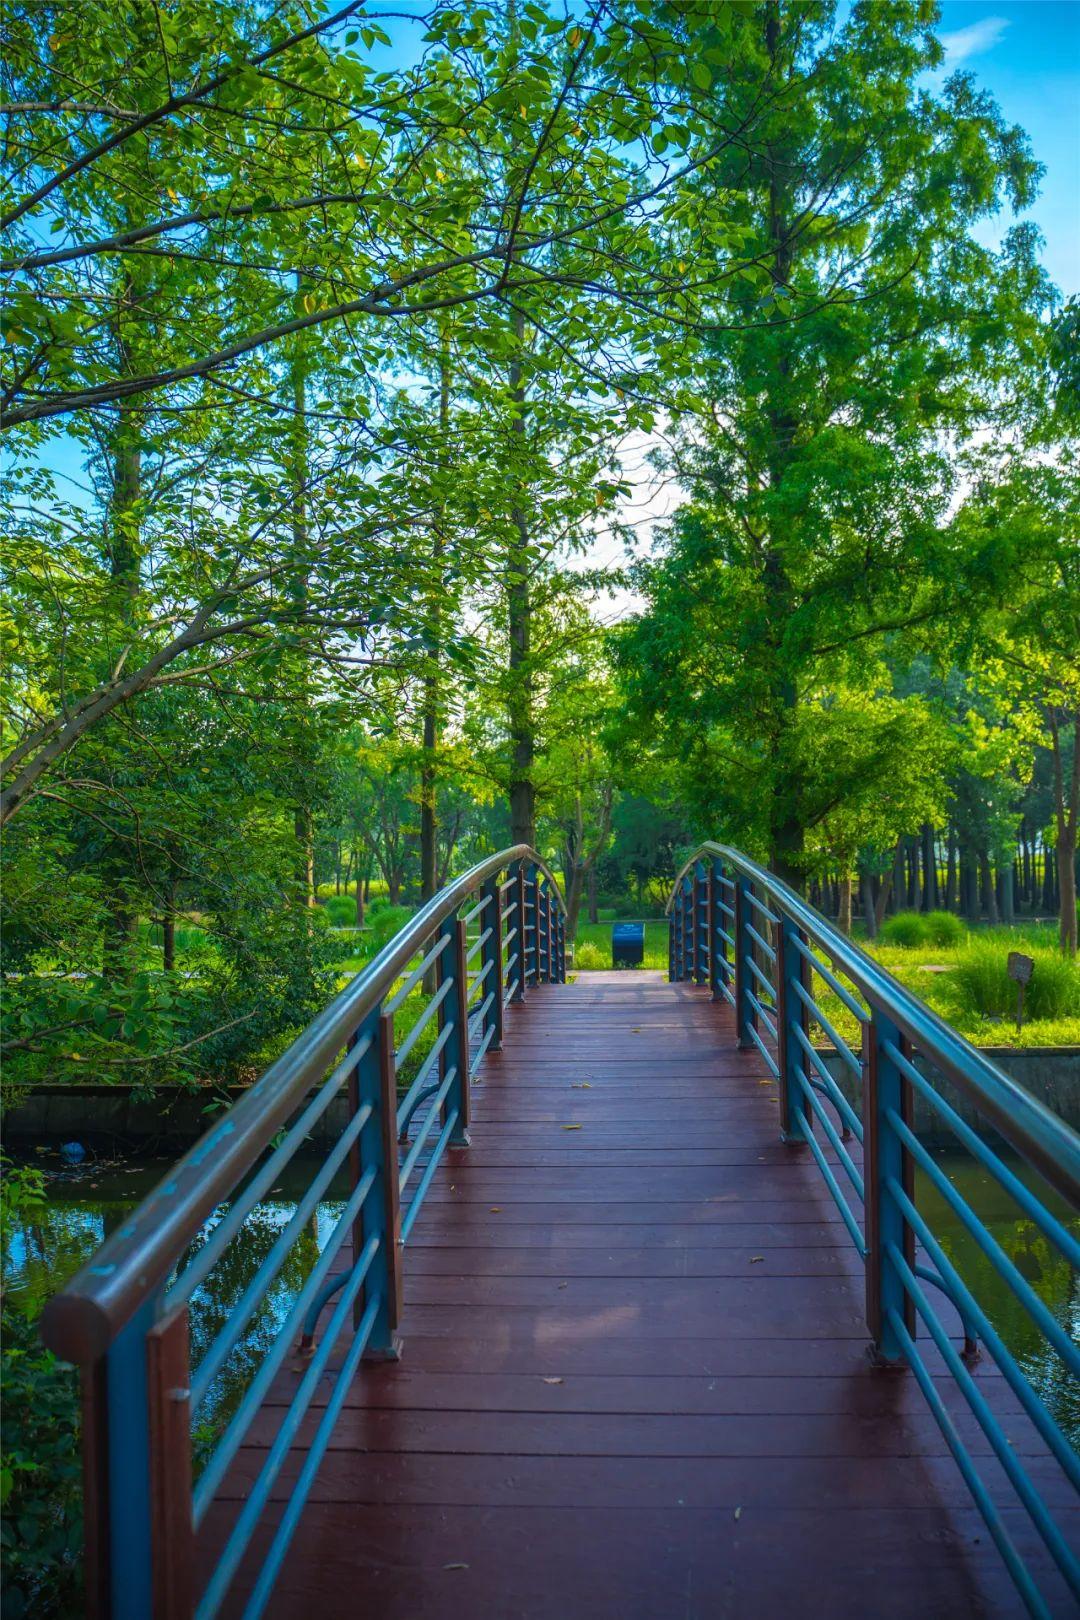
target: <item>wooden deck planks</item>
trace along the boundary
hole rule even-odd
[[[641,973],[589,975],[573,986],[537,988],[508,1019],[504,1050],[487,1058],[472,1097],[472,1148],[451,1154],[437,1175],[406,1252],[403,1361],[364,1370],[352,1387],[271,1606],[273,1616],[418,1620],[432,1616],[666,1618],[1015,1615],[1024,1612],[911,1378],[873,1371],[866,1356],[862,1269],[810,1155],[779,1143],[777,1093],[758,1054],[734,1050],[731,1015],[700,990]],[[280,1382],[258,1419],[203,1535],[204,1556],[218,1547],[276,1432],[295,1374]],[[297,1471],[289,1460],[248,1564],[254,1567]],[[1061,1502],[1060,1478],[1037,1458],[1032,1471]],[[964,1436],[984,1455],[963,1406],[952,1403]],[[1033,1544],[1024,1519],[1010,1518],[1025,1553]],[[239,1613],[246,1572],[232,1595]]]

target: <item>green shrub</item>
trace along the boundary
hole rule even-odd
[[[344,895],[332,895],[323,902],[322,909],[331,925],[335,927],[349,927],[355,924],[356,903],[354,896]]]
[[[1008,943],[975,942],[961,954],[954,970],[949,976],[950,989],[962,1009],[988,1017],[1011,1018],[1016,1014],[1019,987],[1007,973]],[[1029,950],[1035,965],[1024,998],[1024,1017],[1033,1020],[1059,1019],[1080,1014],[1080,965],[1051,950]]]
[[[409,921],[413,914],[413,910],[410,906],[384,904],[370,919],[370,923],[365,938],[370,944],[373,955],[381,950],[400,930]]]
[[[899,912],[884,922],[880,932],[880,937],[884,943],[905,948],[917,948],[929,942],[928,917],[915,912]]]
[[[947,947],[960,944],[967,936],[968,931],[962,919],[946,911],[934,910],[925,914],[922,919],[925,926],[925,937],[927,942],[936,946]]]
[[[0,1362],[0,1402],[4,1415],[0,1470],[0,1543],[3,1553],[3,1572],[0,1584],[5,1620],[33,1615],[45,1620],[78,1612],[82,1531],[78,1374],[42,1347],[35,1324],[4,1289]],[[8,1270],[9,1247],[18,1222],[44,1200],[44,1186],[38,1171],[16,1168],[5,1161],[0,1197],[0,1243],[4,1273]]]
[[[576,946],[574,954],[574,965],[576,969],[590,971],[601,970],[611,967],[610,958],[606,956],[599,946],[590,942],[586,942]]]

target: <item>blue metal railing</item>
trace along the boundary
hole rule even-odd
[[[447,1149],[467,1146],[471,1081],[486,1053],[501,1044],[505,1005],[522,1000],[528,984],[565,979],[564,913],[556,881],[531,850],[519,845],[475,867],[425,906],[182,1161],[46,1309],[41,1327],[47,1345],[83,1372],[88,1612],[112,1620],[211,1620],[228,1598],[285,1465],[299,1450],[300,1468],[257,1568],[247,1572],[246,1620],[263,1613],[360,1361],[396,1356],[404,1255],[424,1198]],[[260,1355],[244,1357],[247,1376],[209,1438],[202,1432],[222,1376],[290,1269],[313,1220],[329,1211],[329,1224]],[[340,1129],[314,1169],[304,1164],[305,1187],[249,1277],[235,1282],[229,1263],[281,1177],[333,1118]],[[221,1493],[272,1389],[289,1391],[284,1413],[238,1506],[227,1508]],[[212,1566],[197,1585],[199,1533],[212,1509],[231,1518]],[[219,1306],[224,1288],[227,1306],[193,1366],[188,1331],[211,1290]],[[423,1003],[399,1041],[394,1028],[419,993]],[[310,1438],[304,1423],[317,1393],[325,1403]]]
[[[781,1136],[811,1152],[866,1270],[867,1323],[878,1361],[910,1368],[1030,1614],[1046,1620],[1055,1612],[1009,1528],[995,1483],[959,1427],[939,1388],[944,1368],[982,1433],[1012,1495],[1025,1511],[1073,1598],[1080,1602],[1080,1562],[1023,1461],[1016,1410],[1074,1490],[1080,1490],[1080,1457],[919,1207],[916,1172],[937,1193],[1026,1314],[1046,1348],[1072,1379],[1080,1379],[1080,1350],[921,1140],[915,1126],[915,1101],[976,1160],[1073,1270],[1080,1271],[1080,1241],[1050,1205],[1016,1175],[1000,1152],[966,1122],[941,1089],[942,1079],[1074,1209],[1080,1208],[1080,1136],[1015,1083],[779,880],[737,851],[707,842],[677,877],[669,904],[669,977],[705,985],[734,1008],[739,1045],[756,1048],[779,1085]],[[977,1384],[969,1370],[980,1350],[993,1360],[1013,1401],[1008,1428],[987,1383]],[[846,1012],[861,1032],[857,1051],[836,1026]],[[920,1321],[941,1362],[933,1367],[917,1341]],[[832,1066],[811,1035],[814,1025],[831,1046]],[[838,1009],[821,1007],[827,993]]]

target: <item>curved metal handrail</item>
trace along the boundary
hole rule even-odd
[[[566,907],[550,869],[528,845],[512,845],[474,866],[430,900],[345,988],[182,1159],[68,1285],[45,1306],[40,1329],[46,1345],[64,1359],[86,1366],[102,1355],[145,1300],[162,1285],[176,1259],[321,1078],[364,1020],[369,1018],[434,929],[457,912],[463,901],[499,872],[516,865],[534,866],[545,878],[561,912]]]
[[[775,906],[826,952],[834,967],[848,978],[872,1006],[883,1012],[936,1068],[964,1094],[1002,1138],[1076,1208],[1080,1208],[1080,1135],[978,1050],[777,876],[733,848],[708,840],[698,847],[676,876],[665,910],[669,914],[687,876],[704,860],[719,860],[762,888]]]

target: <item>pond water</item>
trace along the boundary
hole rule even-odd
[[[91,1256],[101,1242],[167,1171],[170,1162],[130,1160],[49,1174],[50,1202],[15,1230],[5,1258],[4,1286],[35,1312]],[[939,1193],[925,1182],[918,1189],[918,1204],[949,1257],[1056,1418],[1073,1437],[1080,1441],[1080,1390],[1039,1334],[1025,1311]],[[202,1403],[196,1435],[196,1453],[204,1456],[227,1421],[269,1347],[341,1211],[344,1186],[334,1186],[296,1242],[272,1288]],[[990,1175],[965,1155],[941,1155],[941,1162],[957,1189],[978,1214],[1027,1281],[1073,1337],[1080,1337],[1080,1279]],[[196,1364],[225,1322],[232,1305],[294,1211],[315,1166],[298,1159],[247,1220],[244,1240],[232,1243],[193,1297],[191,1311],[192,1363]],[[1013,1163],[1014,1172],[1045,1198],[1048,1190],[1025,1165]],[[1051,1196],[1051,1204],[1060,1219],[1068,1219],[1068,1207]],[[192,1245],[192,1253],[205,1241],[206,1231]]]

